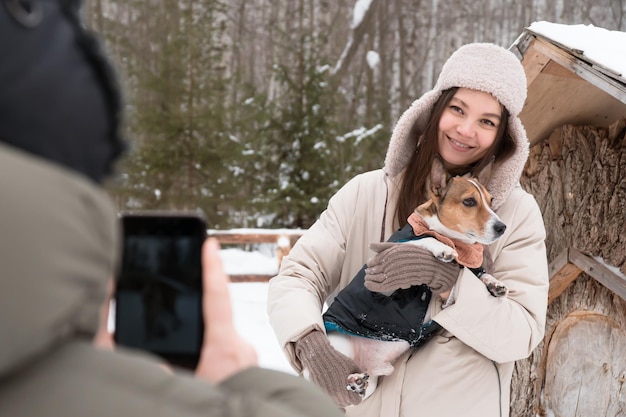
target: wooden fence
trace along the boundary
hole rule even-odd
[[[229,230],[209,230],[209,236],[214,237],[219,241],[222,246],[227,245],[236,245],[243,246],[251,244],[266,243],[273,243],[277,245],[276,253],[277,261],[279,267],[283,257],[287,255],[297,240],[301,237],[305,230],[299,229],[231,229]],[[231,282],[266,282],[273,276],[261,274],[230,274]]]

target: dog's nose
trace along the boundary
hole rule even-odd
[[[494,224],[493,228],[497,235],[500,236],[504,233],[506,229],[506,225],[503,222],[499,221]]]

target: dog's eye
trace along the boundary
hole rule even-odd
[[[463,200],[463,205],[467,207],[472,207],[476,206],[477,203],[475,199],[473,198],[467,198]]]

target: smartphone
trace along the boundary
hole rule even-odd
[[[121,267],[116,280],[115,309],[115,340],[118,345],[149,351],[161,357],[173,365],[190,369],[196,369],[202,347],[204,327],[202,311],[202,280],[201,247],[207,235],[207,225],[203,215],[197,213],[175,212],[130,212],[120,214],[123,237],[123,246]]]

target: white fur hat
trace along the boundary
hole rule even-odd
[[[516,152],[503,164],[497,164],[491,179],[487,186],[494,199],[494,208],[499,207],[519,180],[528,156],[528,141],[525,130],[518,116],[524,105],[527,93],[527,83],[524,70],[518,58],[511,52],[495,44],[483,43],[471,43],[463,46],[451,55],[444,65],[434,88],[417,99],[403,114],[394,128],[385,159],[385,172],[392,177],[400,173],[407,164],[416,148],[418,138],[423,132],[434,105],[443,91],[453,87],[463,87],[482,91],[492,94],[509,111],[508,131],[516,143]]]

